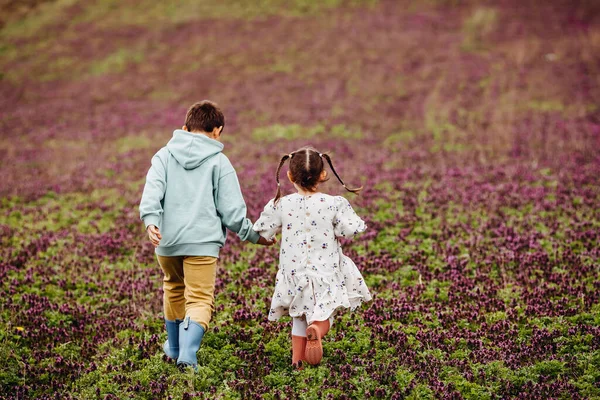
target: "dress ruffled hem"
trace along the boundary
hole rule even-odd
[[[363,303],[371,300],[371,295],[360,272],[352,260],[340,252],[340,270],[327,277],[316,273],[302,271],[293,275],[278,270],[275,289],[268,318],[271,322],[278,320],[283,316],[300,317],[305,316],[308,323],[327,320],[339,309],[355,309]]]

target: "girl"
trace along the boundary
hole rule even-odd
[[[350,192],[357,193],[363,188],[350,189],[346,186],[333,167],[330,157],[311,148],[304,148],[282,157],[277,170],[277,190],[275,198],[268,202],[254,228],[263,238],[272,239],[278,232],[282,232],[279,269],[277,274],[274,293],[268,319],[274,321],[285,315],[292,316],[292,364],[298,366],[302,360],[316,366],[321,360],[323,353],[321,339],[329,330],[333,315],[338,308],[355,308],[365,301],[371,300],[371,296],[356,265],[342,253],[338,237],[349,237],[366,230],[366,225],[356,214],[347,200],[340,196],[331,196],[318,191],[319,184],[327,180],[327,173],[324,168],[325,159],[341,184]],[[281,198],[279,177],[282,166],[289,159],[288,177],[298,192]]]

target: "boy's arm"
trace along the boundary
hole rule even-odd
[[[144,223],[147,230],[149,225],[159,226],[160,217],[163,211],[162,204],[166,188],[166,169],[165,162],[160,156],[158,152],[152,159],[152,164],[147,174],[146,180],[140,204],[140,217]]]
[[[220,177],[216,203],[217,210],[224,226],[238,235],[241,240],[248,241],[256,244],[260,237],[258,233],[254,231],[252,222],[246,217],[247,211],[246,205],[244,201],[235,170],[232,169]]]

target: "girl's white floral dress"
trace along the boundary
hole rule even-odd
[[[261,215],[254,225],[254,230],[266,238],[272,238],[277,232],[282,232],[280,247],[280,262],[268,320],[277,320],[282,316],[300,317],[305,316],[308,323],[326,320],[331,317],[338,308],[355,308],[365,301],[371,300],[371,295],[360,272],[352,260],[343,254],[338,238],[343,237],[347,238],[366,230],[366,225],[354,211],[346,198],[317,193],[306,197],[296,193],[280,198],[276,206],[273,200],[269,201]]]

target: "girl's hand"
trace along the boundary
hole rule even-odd
[[[276,236],[269,240],[261,236],[260,236],[258,241],[257,244],[263,245],[269,247],[267,246],[271,246],[277,242]]]
[[[150,240],[154,247],[158,247],[159,244],[162,237],[158,228],[154,225],[149,225],[147,229],[148,235]]]

